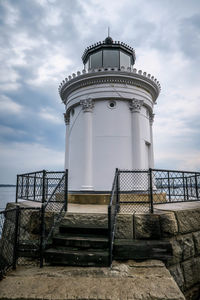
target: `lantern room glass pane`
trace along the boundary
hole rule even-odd
[[[90,58],[90,68],[97,68],[102,67],[102,51],[98,51],[100,52],[97,52],[91,55]]]
[[[103,53],[103,67],[119,67],[119,51],[115,50],[104,50]]]
[[[85,70],[88,70],[89,68],[89,58],[85,65]]]
[[[125,53],[120,51],[120,67],[124,66],[126,68],[131,66],[131,59],[129,55],[125,54]]]

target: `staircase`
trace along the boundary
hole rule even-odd
[[[91,215],[87,219],[87,214],[81,215],[82,214],[68,215],[68,213],[59,226],[57,230],[53,236],[51,247],[45,251],[45,261],[52,265],[84,266],[109,266],[108,235],[108,228],[106,220],[107,216],[101,216],[97,214]]]

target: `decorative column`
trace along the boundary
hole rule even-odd
[[[154,158],[153,143],[153,130],[152,126],[153,128],[154,116],[156,115],[151,112],[149,117],[150,129],[150,143],[151,141],[150,150],[150,167],[153,168],[154,168]]]
[[[64,119],[66,126],[65,144],[65,170],[68,169],[69,169],[69,134],[70,120],[70,116],[69,112],[67,112],[62,115],[64,115]]]
[[[142,169],[142,142],[141,133],[140,114],[141,108],[144,102],[143,100],[132,99],[129,106],[130,110],[132,114],[132,160],[132,168],[135,169]]]
[[[83,166],[83,179],[82,190],[93,190],[92,175],[93,164],[92,166],[93,158],[93,149],[92,142],[93,144],[92,135],[92,114],[94,106],[94,103],[92,99],[90,99],[92,98],[80,101],[81,106],[82,104],[83,115],[84,121],[83,119],[84,129],[84,144],[83,151],[84,155]]]

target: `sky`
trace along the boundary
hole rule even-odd
[[[103,41],[107,35],[107,28],[110,27],[110,35],[115,40],[125,42],[134,48],[136,53],[136,60],[135,67],[151,74],[160,81],[162,89],[155,106],[154,133],[154,145],[155,167],[159,168],[200,171],[200,0],[194,0],[88,0],[0,0],[0,131],[0,183],[15,183],[17,174],[43,169],[52,170],[64,170],[65,126],[63,118],[64,106],[58,94],[58,86],[65,77],[83,69],[81,57],[86,47],[99,41]]]

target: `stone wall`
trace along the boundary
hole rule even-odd
[[[155,258],[163,260],[180,288],[183,292],[188,300],[199,300],[200,294],[200,208],[196,208],[194,209],[172,211],[161,211],[152,215],[129,215],[119,214],[117,218],[116,237],[114,249],[115,259],[140,259]]]

